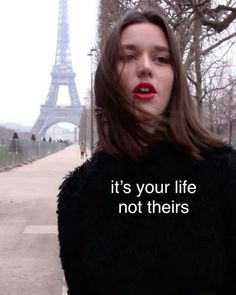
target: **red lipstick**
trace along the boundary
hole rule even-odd
[[[143,82],[141,83],[140,83],[135,87],[133,91],[135,98],[142,100],[148,100],[153,98],[157,92],[154,86],[150,83]]]

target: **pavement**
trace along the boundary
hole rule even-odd
[[[63,150],[31,163],[5,172],[0,172],[0,295],[66,295],[66,287],[63,278],[59,257],[57,230],[57,219],[56,212],[58,188],[66,173],[82,162],[79,151],[78,145],[72,145]]]

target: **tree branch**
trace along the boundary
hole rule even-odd
[[[201,51],[201,56],[204,56],[205,55],[221,44],[226,41],[230,39],[235,36],[236,36],[236,32],[235,32],[231,34],[217,42],[211,46],[207,48],[206,49]],[[195,57],[193,56],[189,56],[189,60],[188,58],[185,63],[186,68],[188,68],[190,64],[194,61]]]
[[[228,27],[236,18],[236,8],[227,7],[223,5],[219,5],[218,7],[225,7],[224,11],[225,10],[231,11],[231,13],[224,18],[225,19],[221,21],[211,20],[206,17],[206,15],[204,15],[202,11],[198,11],[201,15],[201,21],[202,25],[213,28],[215,31],[219,33]],[[217,8],[216,9],[212,10],[214,9],[208,11],[209,14],[215,11],[221,11],[220,9],[216,10]]]

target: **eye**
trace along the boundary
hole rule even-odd
[[[169,64],[170,62],[170,58],[165,56],[158,56],[153,59],[156,64]]]
[[[131,53],[124,53],[120,55],[120,59],[125,62],[126,62],[136,59],[136,58],[135,54]]]

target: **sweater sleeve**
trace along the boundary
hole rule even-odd
[[[91,283],[92,278],[87,276],[80,253],[83,246],[85,233],[89,217],[89,211],[90,209],[85,200],[89,198],[90,194],[89,182],[91,169],[91,163],[88,162],[76,169],[66,177],[59,189],[57,213],[58,215],[58,233],[60,253],[61,263],[63,268],[68,289],[68,295],[83,295],[96,294],[94,285]]]

